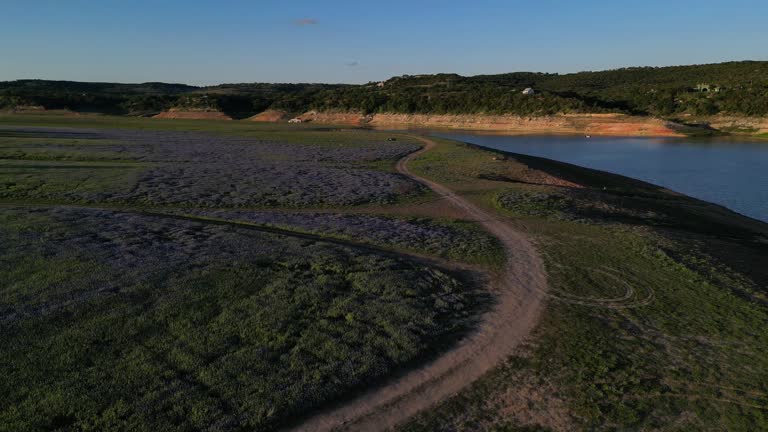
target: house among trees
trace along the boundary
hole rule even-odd
[[[696,91],[701,92],[717,92],[721,91],[719,87],[704,83],[699,83],[695,88]]]
[[[523,96],[524,95],[529,95],[527,96],[533,95],[535,94],[535,90],[532,88],[527,88],[522,91]]]

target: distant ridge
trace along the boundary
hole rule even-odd
[[[405,75],[360,85],[330,84],[240,83],[202,87],[154,82],[135,84],[34,80],[0,81],[0,109],[10,110],[20,106],[126,115],[137,113],[144,115],[177,109],[220,111],[236,119],[251,117],[264,111],[303,112],[329,112],[415,114],[473,114],[537,116],[574,113],[612,113],[669,118],[722,114],[734,116],[768,116],[768,61],[741,61],[712,64],[660,67],[631,67],[602,71],[593,71],[563,74],[528,72],[519,72],[465,77],[456,74]],[[526,87],[532,89],[529,94],[521,94]]]

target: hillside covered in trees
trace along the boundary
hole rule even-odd
[[[689,114],[698,116],[722,114],[749,116],[768,116],[768,62],[745,61],[715,64],[668,67],[638,67],[596,72],[557,74],[524,72],[466,77],[454,74],[443,74],[394,77],[384,82],[358,85],[302,84],[228,84],[206,87],[159,83],[125,84],[30,80],[0,82],[0,109],[56,109],[126,115],[148,115],[171,109],[222,111],[236,118],[242,118],[271,108],[289,112],[322,111],[351,111],[363,113],[485,114],[514,114],[532,116],[562,113],[619,113],[668,117]],[[521,92],[527,88],[533,88],[536,94],[526,95]]]

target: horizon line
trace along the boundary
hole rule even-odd
[[[356,86],[379,82],[384,82],[393,78],[443,75],[455,75],[465,78],[522,73],[527,73],[551,75],[571,75],[583,73],[597,73],[633,69],[657,69],[683,67],[706,66],[736,63],[759,63],[768,62],[768,60],[760,60],[744,59],[742,60],[731,60],[719,62],[705,63],[679,64],[656,66],[645,65],[639,66],[625,66],[596,70],[583,70],[572,72],[551,72],[524,70],[468,75],[463,75],[453,72],[418,73],[395,75],[383,80],[370,80],[364,83],[322,82],[280,82],[256,81],[248,82],[244,81],[238,82],[221,82],[217,84],[200,85],[177,82],[153,81],[136,82],[116,81],[84,81],[65,79],[27,78],[8,79],[0,81],[0,83],[23,81],[41,81],[101,84],[136,85],[149,84],[181,85],[190,87],[205,88],[229,85],[256,84],[287,85],[341,85]]]

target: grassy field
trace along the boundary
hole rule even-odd
[[[419,264],[336,245],[218,225],[103,210],[79,209],[5,208],[2,213],[2,244],[14,247],[2,249],[0,278],[8,282],[2,289],[2,363],[8,367],[1,383],[0,425],[9,430],[53,429],[68,426],[78,429],[134,429],[169,430],[265,428],[387,373],[446,343],[445,337],[463,330],[482,296],[465,288],[448,273]]]
[[[301,233],[308,233],[353,242],[361,241],[366,244],[376,245],[406,252],[427,254],[449,260],[482,265],[492,268],[498,268],[504,261],[504,252],[497,239],[472,222],[440,218],[408,217],[396,217],[385,215],[352,214],[304,212],[297,213],[285,212],[241,210],[219,210],[179,209],[166,212],[176,215],[210,221],[227,222],[247,226],[274,228]]]
[[[195,131],[163,129],[175,124],[147,119],[40,117],[3,118],[11,123],[29,119],[32,126],[50,121],[65,128],[5,127],[0,136],[0,201],[64,204],[143,206],[188,206],[216,208],[303,207],[332,207],[388,204],[422,198],[430,194],[417,183],[394,173],[392,167],[397,159],[419,147],[414,140],[406,138],[390,142],[387,135],[322,128],[318,129],[300,128],[293,130],[284,126],[264,127],[258,124],[232,127],[223,135],[221,123],[202,123]]]
[[[420,174],[443,182],[501,214],[514,217],[520,227],[536,237],[550,276],[549,307],[534,337],[515,357],[461,394],[403,427],[404,431],[629,430],[713,430],[748,431],[768,429],[768,241],[768,226],[715,206],[675,194],[654,186],[617,176],[530,157],[508,155],[442,140],[439,147],[413,163]]]
[[[430,199],[430,194],[393,170],[394,161],[417,148],[414,140],[387,141],[388,134],[328,129],[97,117],[18,117],[0,117],[0,364],[6,365],[0,381],[0,430],[273,430],[285,421],[343,397],[446,348],[471,327],[478,314],[489,302],[479,270],[498,266],[504,257],[495,239],[472,223],[449,219],[345,213],[351,209]],[[470,269],[454,261],[476,265]]]
[[[482,275],[498,268],[505,258],[497,241],[476,224],[437,214],[433,194],[393,169],[395,161],[420,145],[415,138],[381,132],[238,122],[135,119],[127,117],[0,115],[0,363],[7,366],[0,378],[0,430],[271,430],[436,355],[466,333],[491,300]],[[437,181],[514,224],[534,238],[549,272],[548,307],[534,335],[513,357],[461,393],[403,426],[403,431],[682,430],[754,431],[768,428],[768,228],[764,224],[640,181],[532,157],[506,154],[439,139],[439,145],[408,164],[414,173]]]

